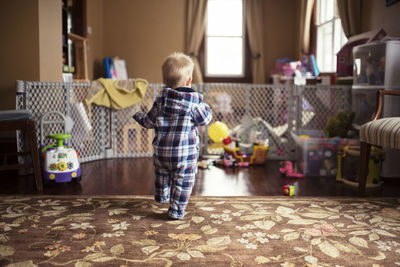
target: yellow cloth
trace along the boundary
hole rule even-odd
[[[104,106],[109,108],[118,110],[126,108],[135,104],[141,101],[145,95],[148,83],[145,79],[137,78],[138,79],[120,80],[116,80],[100,78],[99,80],[93,81],[85,100],[88,107],[93,103],[97,105]]]

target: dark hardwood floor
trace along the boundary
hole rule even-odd
[[[282,178],[279,172],[279,161],[269,160],[264,166],[253,166],[242,168],[229,168],[213,166],[206,170],[199,169],[192,195],[203,196],[261,196],[282,195],[282,186],[287,184],[296,186],[296,196],[357,196],[357,189],[336,181],[335,177],[326,177]],[[135,158],[133,159],[117,159],[101,160],[82,164],[82,180],[78,183],[59,183],[49,184],[45,186],[43,194],[84,195],[153,195],[153,164],[151,158]],[[32,175],[18,176],[16,172],[0,172],[0,194],[36,194]],[[367,191],[367,197],[400,197],[400,179],[385,179],[383,188]]]

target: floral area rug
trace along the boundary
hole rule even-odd
[[[155,203],[151,197],[143,196],[134,197],[102,196],[91,197],[81,196],[0,196],[0,266],[208,266],[376,266],[400,266],[400,199],[321,198],[249,197],[192,197],[184,220],[169,220],[166,214],[168,205]]]

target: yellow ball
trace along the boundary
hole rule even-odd
[[[208,136],[213,142],[218,143],[223,141],[223,139],[227,138],[229,135],[229,130],[228,126],[225,123],[218,121],[211,124],[208,129]]]
[[[54,174],[50,174],[49,177],[51,180],[55,179],[55,175]]]

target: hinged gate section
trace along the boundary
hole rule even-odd
[[[325,126],[326,120],[340,109],[351,111],[351,86],[324,86],[320,85],[304,86],[259,84],[208,83],[206,84],[194,84],[193,88],[197,91],[203,93],[204,101],[209,104],[213,111],[213,121],[223,121],[231,130],[241,124],[243,118],[255,118],[263,121],[267,125],[270,148],[268,159],[294,159],[295,144],[291,137],[290,132],[297,133],[302,130],[322,130]],[[74,82],[70,83],[17,81],[16,105],[19,110],[25,109],[31,111],[38,124],[43,114],[49,111],[58,111],[73,120],[72,135],[70,143],[79,153],[81,162],[86,162],[100,159],[113,158],[152,157],[152,147],[153,131],[142,128],[132,119],[132,115],[139,110],[150,110],[156,96],[162,88],[162,84],[150,83],[147,88],[146,94],[140,103],[121,110],[114,110],[104,107],[92,105],[88,108],[84,105],[85,98],[92,83],[87,82]],[[207,152],[207,147],[212,143],[207,136],[207,127],[201,127],[201,150],[203,154]],[[44,136],[50,133],[62,131],[62,125],[46,125]],[[18,150],[23,151],[25,146],[22,137],[18,134]],[[37,128],[37,135],[40,143],[39,126]],[[49,144],[50,140],[44,140],[43,144]]]

